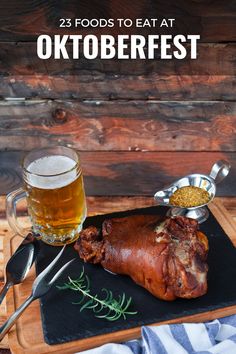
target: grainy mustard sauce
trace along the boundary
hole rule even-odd
[[[193,207],[205,204],[206,203],[210,200],[210,196],[208,192],[205,190],[201,188],[193,186],[188,186],[180,188],[174,192],[170,198],[170,204],[181,207]]]

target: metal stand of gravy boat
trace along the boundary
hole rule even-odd
[[[154,198],[159,205],[165,206],[169,206],[170,208],[167,214],[169,216],[175,216],[180,215],[195,219],[200,223],[204,222],[209,217],[209,212],[206,206],[214,199],[216,192],[216,184],[220,183],[228,174],[231,166],[228,162],[223,160],[218,160],[212,167],[211,171],[209,175],[199,174],[191,174],[184,177],[176,181],[167,188],[163,190],[159,191],[155,193]],[[181,207],[177,207],[170,204],[170,198],[173,193],[178,189],[186,186],[193,186],[198,187],[204,189],[209,193],[210,197],[209,201],[207,203],[194,207],[185,208]]]

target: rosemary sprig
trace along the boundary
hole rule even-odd
[[[114,299],[112,291],[103,288],[102,291],[105,292],[105,296],[103,299],[99,299],[97,294],[93,296],[90,292],[90,282],[88,276],[84,272],[84,267],[78,279],[73,280],[68,276],[69,282],[61,286],[56,287],[61,290],[69,289],[74,291],[78,291],[82,296],[78,302],[72,303],[81,305],[80,312],[86,309],[91,309],[95,314],[96,318],[103,318],[109,321],[113,321],[117,320],[122,317],[125,319],[127,315],[134,315],[138,313],[136,312],[127,311],[131,303],[132,299],[130,296],[127,300],[125,294],[119,295],[118,299]],[[87,299],[87,301],[84,300]]]

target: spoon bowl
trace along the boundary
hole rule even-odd
[[[34,262],[39,251],[39,244],[37,240],[31,235],[33,234],[28,234],[12,256],[9,260],[6,266],[6,280],[5,284],[0,293],[0,305],[3,300],[7,292],[10,287],[16,284],[22,283],[26,277],[31,267]]]

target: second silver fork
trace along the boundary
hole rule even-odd
[[[63,248],[51,263],[38,275],[33,284],[32,289],[32,293],[22,304],[9,318],[0,328],[0,342],[23,312],[33,301],[41,297],[47,293],[57,279],[62,273],[70,264],[74,259],[71,260],[64,265],[60,269],[53,277],[50,281],[46,281],[46,278],[49,273],[54,267],[61,256],[66,246],[63,247]]]

